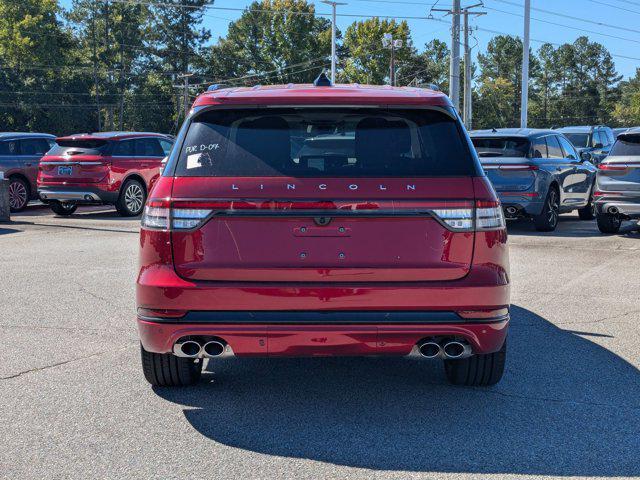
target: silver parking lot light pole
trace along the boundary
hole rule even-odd
[[[331,83],[335,85],[336,67],[336,9],[337,5],[346,5],[346,3],[327,0],[322,0],[322,3],[332,6],[332,27],[331,34],[332,32],[331,47]]]
[[[524,7],[524,27],[523,50],[522,76],[521,107],[521,120],[520,124],[521,128],[527,128],[528,112],[528,97],[529,75],[529,60],[530,38],[530,13],[531,7],[530,0],[525,0]]]

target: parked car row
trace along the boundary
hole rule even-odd
[[[49,205],[57,215],[71,215],[79,205],[101,204],[114,205],[120,214],[126,216],[135,216],[141,213],[149,191],[159,176],[161,163],[171,150],[174,141],[172,136],[147,132],[101,132],[103,133],[80,134],[56,138],[52,135],[32,133],[0,133],[0,167],[10,182],[9,189],[10,209],[15,212],[24,209],[29,201],[38,198]]]

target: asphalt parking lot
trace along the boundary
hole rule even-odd
[[[541,235],[527,222],[510,223],[513,319],[509,340],[509,356],[504,381],[490,389],[447,386],[440,362],[409,359],[225,359],[210,363],[201,385],[183,390],[153,389],[142,378],[134,319],[134,281],[136,273],[138,219],[123,219],[107,208],[81,209],[70,218],[56,218],[46,209],[33,208],[0,226],[1,283],[0,416],[0,477],[9,478],[380,478],[463,478],[568,476],[583,477],[630,477],[640,473],[640,232],[630,224],[617,236],[602,236],[593,222],[580,222],[575,215],[564,215],[556,232]]]

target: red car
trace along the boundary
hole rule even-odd
[[[56,139],[56,145],[40,162],[38,176],[38,193],[42,201],[48,203],[57,215],[71,215],[80,204],[113,204],[122,216],[135,216],[141,214],[148,193],[154,183],[159,177],[162,160],[169,152],[173,144],[173,137],[155,133],[133,132],[101,132],[103,133],[80,134]]]
[[[163,173],[149,197],[142,220],[139,274],[137,280],[137,315],[144,375],[152,385],[191,385],[201,377],[202,359],[223,356],[413,356],[442,359],[449,381],[463,385],[493,385],[502,377],[506,355],[506,338],[509,321],[509,268],[505,222],[497,196],[484,174],[459,118],[445,94],[423,89],[330,84],[273,86],[216,90],[198,96]]]

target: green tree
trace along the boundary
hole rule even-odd
[[[637,68],[635,76],[626,81],[621,82],[620,87],[621,96],[616,104],[613,114],[613,118],[618,125],[625,126],[633,126],[640,125],[640,68]]]
[[[410,84],[413,85],[421,85],[432,84],[436,85],[443,91],[448,91],[449,81],[449,61],[450,51],[446,43],[435,38],[426,44],[422,52],[414,54],[406,61],[402,70],[398,78],[398,85]]]
[[[74,128],[90,123],[91,111],[86,109],[87,96],[82,94],[87,88],[87,76],[81,58],[75,48],[72,33],[63,26],[59,19],[61,12],[56,0],[0,0],[0,119],[3,129],[45,131],[56,133],[64,133]]]
[[[402,41],[402,46],[395,51],[396,68],[398,73],[398,78],[412,80],[411,71],[416,70],[416,52],[411,39],[409,26],[406,21],[398,22],[392,20],[375,17],[370,19],[355,22],[348,27],[345,33],[343,45],[346,57],[340,77],[343,81],[368,84],[383,84],[389,81],[390,49],[383,47],[383,39],[385,34],[391,34],[393,38]]]
[[[330,64],[331,40],[331,25],[329,20],[315,16],[315,6],[304,0],[264,0],[260,2],[253,2],[243,13],[240,18],[229,25],[227,36],[218,40],[217,44],[210,48],[205,58],[206,72],[213,78],[224,83],[291,83],[308,82],[314,79],[322,69]]]

